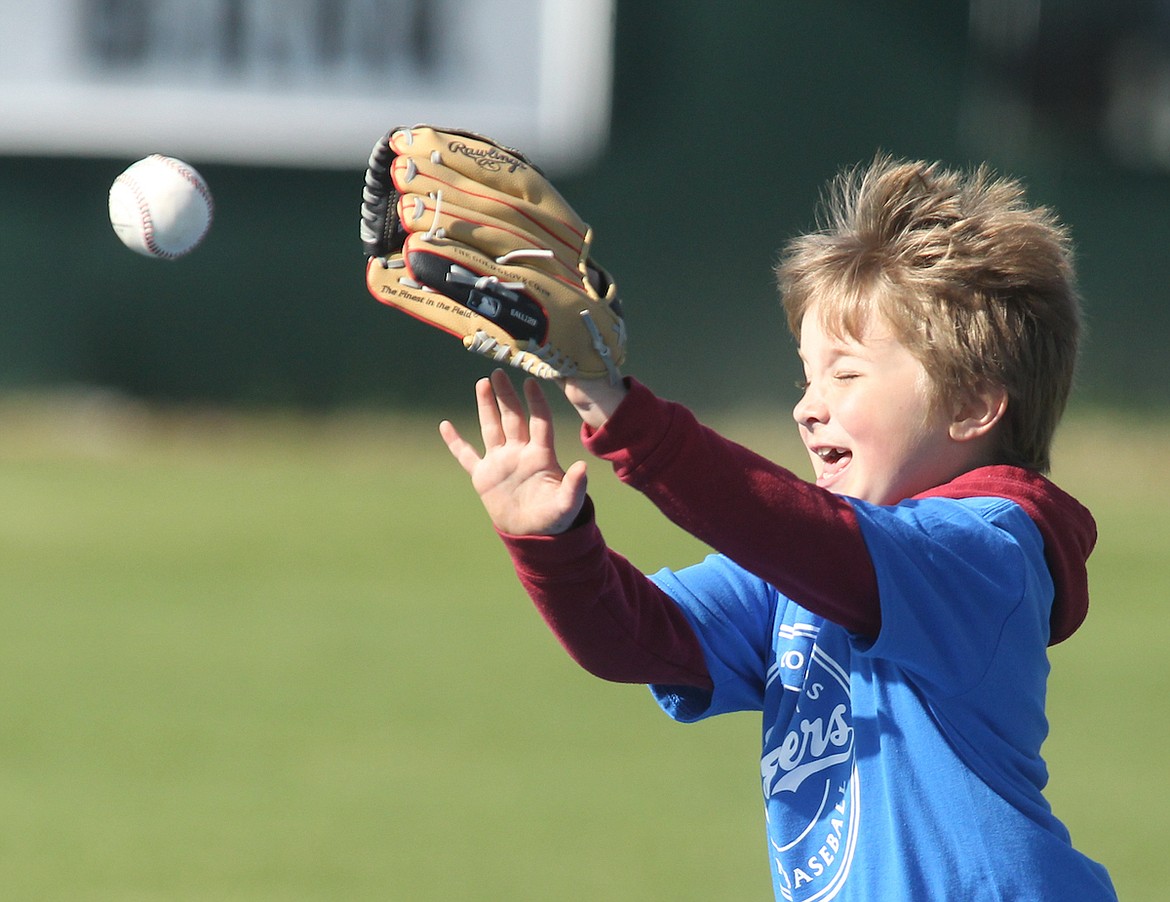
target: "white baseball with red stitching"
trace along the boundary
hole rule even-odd
[[[211,194],[204,179],[193,167],[172,157],[153,154],[129,166],[114,182],[109,192],[109,215],[114,231],[127,247],[146,256],[173,260],[190,252],[203,240],[211,225],[214,207]]]

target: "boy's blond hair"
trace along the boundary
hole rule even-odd
[[[1004,388],[1009,401],[998,431],[999,462],[1048,471],[1052,438],[1071,391],[1081,329],[1080,308],[1068,233],[1047,208],[1028,206],[1019,182],[996,177],[985,165],[967,173],[944,169],[940,164],[897,160],[880,154],[872,164],[843,172],[829,185],[818,230],[789,241],[776,270],[790,329],[798,337],[802,318],[814,302],[827,328],[839,335],[860,339],[871,314],[884,315],[898,337],[922,363],[933,382],[938,402],[950,406],[986,386]]]

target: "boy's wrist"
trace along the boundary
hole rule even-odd
[[[624,378],[615,384],[606,379],[569,379],[564,382],[563,387],[566,398],[578,413],[584,423],[593,429],[600,429],[615,412],[628,393],[628,386]]]

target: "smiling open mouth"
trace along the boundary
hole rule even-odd
[[[852,457],[851,452],[844,448],[827,447],[818,449],[814,451],[824,464],[818,481],[822,483],[831,480],[848,467]]]

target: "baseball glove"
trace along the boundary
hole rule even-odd
[[[393,130],[377,143],[370,157],[363,194],[361,236],[367,258],[367,287],[375,299],[460,338],[466,348],[544,378],[620,378],[618,368],[625,358],[626,330],[613,279],[591,259],[592,232],[537,168],[521,154],[476,134],[421,125]]]

